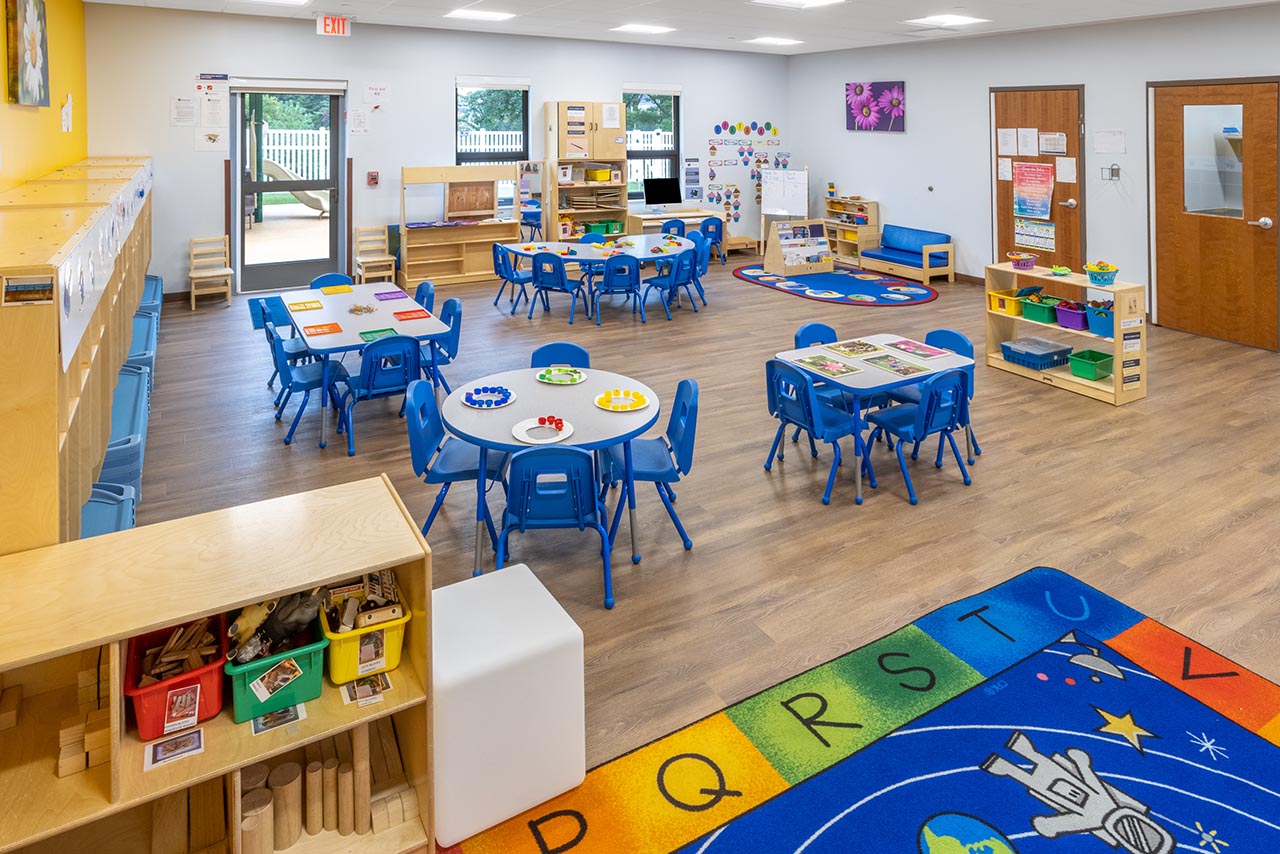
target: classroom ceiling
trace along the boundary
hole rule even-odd
[[[785,55],[1073,25],[1269,4],[1274,0],[1108,0],[968,0],[958,5],[949,0],[846,0],[828,6],[801,10],[759,4],[759,0],[310,0],[301,6],[243,0],[92,0],[118,4],[307,19],[323,14],[346,15],[361,23],[462,30],[769,53]],[[915,26],[904,21],[942,13],[989,19],[988,23],[943,28]],[[507,21],[491,22],[443,17],[458,8],[517,14]],[[652,35],[612,32],[611,28],[627,23],[674,27],[672,32]],[[785,46],[752,45],[747,40],[769,36],[800,40],[801,44]],[[810,0],[763,0],[775,4],[814,2]]]

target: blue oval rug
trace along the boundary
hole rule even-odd
[[[908,306],[926,303],[938,298],[938,292],[929,286],[840,265],[832,273],[815,273],[785,277],[767,273],[757,264],[734,269],[734,275],[742,280],[808,299],[829,303],[863,306]]]

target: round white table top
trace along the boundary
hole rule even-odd
[[[457,388],[446,398],[441,407],[442,420],[451,432],[469,442],[491,449],[511,452],[539,446],[516,439],[511,430],[518,422],[552,414],[574,426],[572,434],[559,443],[592,451],[628,441],[642,434],[657,422],[660,406],[657,396],[649,387],[623,375],[596,369],[585,369],[586,381],[576,385],[557,385],[540,382],[535,378],[540,369],[519,369],[482,377]],[[639,390],[650,404],[642,410],[623,412],[606,411],[596,406],[594,400],[600,393],[610,389]],[[476,409],[463,403],[464,395],[478,387],[501,386],[513,392],[516,400],[507,406],[496,409]]]
[[[559,256],[566,262],[598,262],[614,253],[631,255],[643,261],[674,256],[685,250],[696,248],[691,240],[681,237],[669,238],[662,234],[653,233],[641,235],[618,236],[612,243],[544,242],[528,242],[504,244],[504,248],[520,257],[531,258],[539,252],[549,252],[558,254],[572,250],[577,254]]]

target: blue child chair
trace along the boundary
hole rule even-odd
[[[722,246],[724,234],[724,228],[723,221],[716,217],[710,217],[702,221],[699,226],[699,230],[706,236],[711,246],[718,253],[722,266],[726,263],[725,257]]]
[[[277,328],[288,327],[293,331],[291,317],[281,297],[274,296],[258,299],[250,299],[248,303],[253,329],[265,329],[267,321],[273,323]],[[289,337],[282,341],[287,358],[291,364],[312,360],[312,355],[301,338]],[[272,337],[268,332],[266,339],[274,368],[266,386],[273,389],[278,373],[274,366],[274,357]],[[284,392],[283,386],[274,403],[278,405]]]
[[[311,392],[322,387],[323,379],[323,364],[318,361],[295,365],[290,361],[283,345],[285,339],[280,336],[273,322],[267,320],[265,327],[272,346],[274,363],[280,379],[283,395],[276,407],[275,420],[279,422],[294,392],[302,392],[303,398],[284,440],[285,445],[291,444],[295,432],[309,401]],[[333,364],[330,368],[330,380],[329,393],[336,405],[338,398],[336,383],[347,379],[347,373],[341,364]]]
[[[530,368],[543,368],[555,366],[566,366],[583,369],[591,368],[589,352],[584,348],[574,343],[561,341],[548,343],[540,346],[532,351]]]
[[[540,201],[529,199],[522,202],[521,223],[522,229],[528,229],[528,240],[542,239],[542,209]]]
[[[662,223],[660,231],[663,234],[673,235],[683,237],[685,234],[685,224],[682,220],[676,219],[672,219]]]
[[[662,305],[669,321],[671,320],[670,303],[675,300],[681,289],[688,295],[695,312],[699,311],[691,291],[697,261],[694,249],[685,249],[677,255],[675,261],[666,271],[645,280],[647,284],[641,301],[647,301],[650,291],[658,290],[662,297]]]
[[[949,442],[966,486],[972,482],[953,435],[967,420],[968,397],[967,393],[968,377],[964,370],[957,368],[938,373],[919,385],[920,403],[903,403],[870,413],[867,419],[874,428],[868,440],[868,447],[882,434],[888,433],[897,439],[895,450],[908,491],[910,504],[916,505],[918,501],[903,453],[903,443],[910,442],[918,448],[920,443],[931,435],[939,434],[939,441],[935,466],[941,469],[945,442]]]
[[[501,284],[492,304],[496,306],[504,291],[510,285],[510,298],[512,302],[511,312],[513,316],[522,299],[528,299],[526,285],[532,280],[532,274],[526,270],[517,271],[514,267],[510,253],[502,244],[494,242],[493,247],[493,263],[495,276],[499,278]]]
[[[931,346],[952,351],[961,356],[972,359],[974,355],[974,347],[971,341],[961,333],[950,329],[935,329],[926,334],[925,343]],[[967,461],[970,466],[976,464],[975,456],[980,456],[982,452],[972,428],[967,408],[964,426],[966,431]],[[920,403],[920,385],[913,385],[893,390],[888,395],[893,401],[903,403]],[[975,374],[973,365],[964,369],[969,378],[968,391],[968,399],[972,401],[975,390]],[[918,446],[912,453],[913,459],[918,455]]]
[[[337,433],[347,433],[348,455],[355,456],[353,412],[357,402],[406,394],[409,383],[421,376],[419,341],[411,336],[390,335],[371,342],[363,348],[360,374],[355,377],[344,377],[341,381],[344,388],[338,402],[340,413]]]
[[[462,317],[462,304],[458,298],[449,298],[442,306],[438,319],[449,327],[448,331],[441,336],[423,343],[421,351],[421,364],[424,371],[431,379],[434,385],[443,388],[448,395],[452,390],[440,370],[443,365],[451,364],[458,354],[460,346],[460,336]]]
[[[580,278],[590,293],[595,277],[603,273],[604,261],[595,261],[593,262],[579,262]],[[604,234],[592,232],[585,232],[579,239],[579,244],[602,244],[608,241]]]
[[[706,294],[700,278],[708,273],[711,245],[705,236],[698,229],[688,233],[685,237],[694,243],[695,259],[695,266],[693,280],[693,284],[704,306],[707,305]]]
[[[693,543],[684,528],[674,506],[676,497],[672,486],[691,471],[696,436],[699,400],[699,387],[694,379],[682,379],[678,385],[664,438],[632,440],[633,477],[636,482],[650,482],[655,484],[658,494],[679,534],[686,550],[692,549]],[[623,446],[612,446],[607,450],[610,479],[615,480],[622,477],[625,470],[625,452]],[[610,534],[611,540],[616,533],[625,502],[619,502],[612,524]]]
[[[428,280],[423,280],[417,287],[414,293],[414,300],[424,309],[430,313],[434,313],[435,290],[432,282]]]
[[[324,274],[313,279],[310,284],[310,289],[319,289],[321,288],[353,284],[353,279],[345,274],[333,272]]]
[[[594,467],[591,453],[580,448],[547,446],[518,451],[511,456],[508,474],[508,496],[502,529],[497,542],[496,566],[501,568],[507,559],[509,535],[514,531],[575,528],[581,531],[591,527],[600,536],[604,583],[604,604],[607,609],[614,606],[610,565],[610,541],[603,524],[605,511],[596,494],[594,482]]]
[[[414,472],[428,484],[440,484],[441,488],[422,527],[422,535],[427,535],[453,483],[468,481],[477,482],[477,488],[487,488],[488,480],[500,481],[509,455],[491,450],[487,455],[485,487],[479,485],[479,448],[459,439],[447,436],[438,408],[432,384],[424,380],[414,380],[409,384],[406,396],[406,409],[411,459]],[[497,538],[492,519],[485,516],[492,544],[496,549]]]
[[[632,303],[633,315],[638,311],[642,323],[646,322],[641,294],[640,262],[636,257],[628,255],[615,255],[606,259],[600,279],[595,282],[592,294],[595,319],[598,327],[601,323],[600,297],[612,295],[625,295]]]
[[[572,297],[571,310],[568,323],[573,324],[577,301],[580,297],[589,312],[589,302],[583,284],[576,280],[572,285],[568,280],[563,259],[558,255],[548,252],[539,252],[533,257],[532,283],[535,295],[541,295],[545,312],[549,309],[548,294],[554,292],[563,293]],[[528,319],[532,319],[536,301],[531,299]]]

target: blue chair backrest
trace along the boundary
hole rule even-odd
[[[406,392],[406,414],[412,465],[415,473],[419,476],[425,475],[436,453],[444,442],[446,435],[431,381],[416,379],[410,383]]]
[[[310,289],[317,289],[325,287],[345,285],[349,285],[353,284],[353,279],[345,274],[335,272],[321,275],[312,280],[310,284]]]
[[[704,238],[700,241],[695,241],[696,269],[699,277],[707,274],[709,267],[712,245],[710,241]],[[693,232],[693,234],[698,234],[698,232]]]
[[[883,226],[880,243],[882,247],[915,253],[922,252],[923,246],[950,243],[952,237],[948,234],[888,224]]]
[[[968,377],[964,370],[956,368],[938,373],[924,382],[921,387],[921,403],[917,412],[915,424],[915,435],[919,437],[943,430],[954,429],[966,420]]]
[[[692,283],[697,265],[697,252],[692,249],[687,249],[680,252],[677,256],[673,272],[673,285],[683,285]]]
[[[661,229],[661,233],[679,236],[684,236],[685,232],[685,224],[682,220],[676,219],[663,222]]]
[[[535,287],[549,288],[563,290],[567,290],[567,280],[564,262],[560,256],[549,252],[539,252],[534,255],[532,270],[533,275],[532,282]]]
[[[607,238],[605,234],[590,232],[586,232],[580,237],[578,242],[583,244],[602,243],[607,242]]]
[[[699,400],[699,388],[695,379],[682,379],[678,385],[666,432],[668,442],[674,454],[678,471],[682,474],[688,474],[692,466],[697,424]]]
[[[705,235],[699,230],[695,229],[686,233],[684,237],[694,243],[696,248],[701,246],[707,239]]]
[[[496,242],[492,244],[493,267],[495,276],[503,280],[511,280],[513,269],[508,251],[504,248],[502,244]]]
[[[527,207],[531,210],[522,210],[522,220],[527,224],[540,224],[541,220],[542,208],[540,201],[529,199],[522,202],[522,208]]]
[[[435,339],[437,345],[447,358],[451,360],[457,356],[460,344],[460,336],[462,317],[462,302],[457,298],[449,298],[443,305],[438,318],[449,327],[449,332],[439,338]]]
[[[974,347],[971,341],[962,333],[948,329],[939,329],[928,332],[925,338],[925,343],[931,346],[949,350],[959,355],[972,359],[974,355]],[[969,378],[968,393],[969,400],[973,398],[975,373],[974,366],[969,366],[964,369]]]
[[[280,296],[272,296],[247,300],[254,329],[263,329],[268,320],[279,326],[290,326],[292,321],[284,302]]]
[[[543,368],[555,365],[563,365],[583,369],[591,368],[589,352],[584,348],[574,343],[561,341],[545,344],[535,349],[531,356],[530,368]]]
[[[699,230],[706,236],[711,243],[716,244],[720,243],[723,238],[723,223],[719,218],[711,217],[702,221],[699,226]]]
[[[769,411],[774,416],[813,432],[814,422],[814,413],[818,408],[812,380],[809,376],[789,363],[773,358],[766,363],[767,398]]]
[[[599,291],[605,293],[622,293],[638,290],[640,286],[640,260],[634,256],[628,255],[614,255],[606,259],[602,275],[596,286]]]
[[[377,397],[405,391],[411,381],[421,376],[420,342],[411,336],[390,335],[364,345],[360,374],[355,383],[359,395],[365,397]]]
[[[822,344],[831,344],[840,340],[833,327],[825,323],[809,322],[798,328],[794,337],[794,347],[799,349]]]
[[[292,385],[292,369],[288,357],[285,352],[283,340],[279,334],[273,322],[267,321],[265,325],[266,333],[271,345],[274,367],[279,374],[282,385],[286,387]]]
[[[434,285],[430,280],[425,280],[417,286],[414,295],[414,300],[423,308],[429,312],[434,312]]]
[[[524,531],[530,523],[537,527],[577,527],[583,529],[597,518],[597,504],[592,455],[586,450],[566,446],[533,448],[516,452],[510,459],[508,509],[515,516],[519,530]]]

